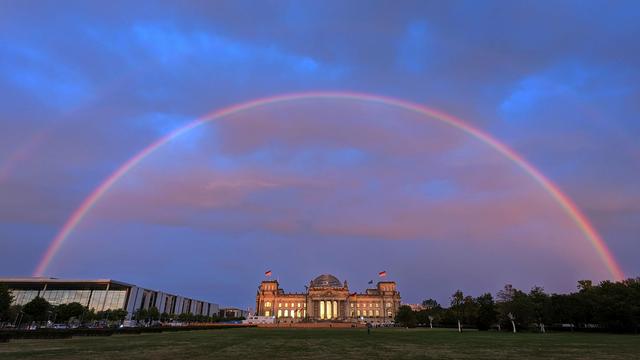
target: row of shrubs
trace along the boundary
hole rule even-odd
[[[6,342],[12,339],[61,339],[82,336],[98,336],[125,335],[182,331],[221,329],[248,327],[255,327],[256,325],[217,324],[215,325],[207,325],[187,326],[173,327],[169,326],[151,327],[121,328],[111,328],[89,329],[85,328],[71,329],[55,329],[43,328],[35,330],[0,330],[0,342]]]

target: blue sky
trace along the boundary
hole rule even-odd
[[[640,157],[640,41],[640,6],[635,2],[564,1],[531,3],[506,1],[396,2],[383,1],[273,2],[108,2],[4,1],[0,6],[0,243],[3,255],[1,275],[29,275],[58,229],[79,204],[114,169],[157,138],[203,114],[230,105],[277,94],[321,90],[356,91],[395,97],[434,107],[462,119],[500,139],[528,159],[575,201],[602,235],[628,276],[637,276]],[[271,267],[286,287],[297,291],[319,272],[331,272],[362,287],[381,269],[397,279],[408,302],[432,296],[443,301],[460,286],[472,293],[497,290],[507,281],[525,289],[537,283],[555,291],[570,290],[580,277],[607,278],[593,262],[588,248],[580,249],[580,236],[550,201],[526,205],[545,196],[510,164],[472,139],[436,125],[413,126],[414,115],[377,105],[311,102],[254,110],[229,121],[192,132],[148,159],[114,188],[69,240],[49,269],[52,276],[109,277],[247,307],[263,271]],[[303,255],[320,241],[342,254],[317,257]],[[550,254],[542,269],[526,259],[527,252],[543,255]],[[253,265],[240,264],[233,258],[245,258]],[[103,254],[119,258],[114,266]],[[517,213],[502,222],[500,216]],[[511,271],[505,276],[501,263]]]

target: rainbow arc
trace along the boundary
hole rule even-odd
[[[586,239],[597,253],[614,280],[624,280],[624,273],[604,241],[593,226],[570,198],[566,195],[551,181],[519,154],[487,133],[453,116],[425,106],[398,99],[369,94],[350,92],[309,92],[280,95],[259,99],[227,107],[207,114],[170,133],[154,142],[129,159],[111,174],[83,200],[79,207],[69,217],[51,242],[34,271],[34,276],[43,276],[58,251],[74,230],[95,205],[115,183],[142,161],[165,144],[195,128],[208,122],[243,111],[270,104],[300,100],[321,99],[338,99],[380,103],[415,112],[449,125],[474,137],[492,148],[517,165],[534,180],[553,198],[580,230]]]

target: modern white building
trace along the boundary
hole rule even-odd
[[[143,288],[135,285],[109,279],[84,280],[37,277],[29,277],[25,278],[0,278],[0,284],[6,284],[14,296],[13,304],[24,305],[39,296],[45,299],[53,305],[66,304],[76,302],[96,311],[123,309],[128,312],[127,318],[131,319],[132,315],[140,309],[148,309],[155,306],[162,313],[178,315],[184,313],[190,313],[195,315],[218,316],[220,308],[218,304],[207,302],[165,292]]]

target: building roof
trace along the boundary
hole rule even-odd
[[[311,287],[320,288],[338,287],[342,287],[343,286],[338,278],[330,274],[322,274],[314,279],[311,283]]]
[[[124,286],[128,286],[130,287],[134,285],[120,281],[115,280],[111,279],[62,279],[50,277],[0,277],[0,283],[46,283],[50,284],[55,283],[60,283],[64,284],[71,283],[81,283],[100,284],[113,283]]]

